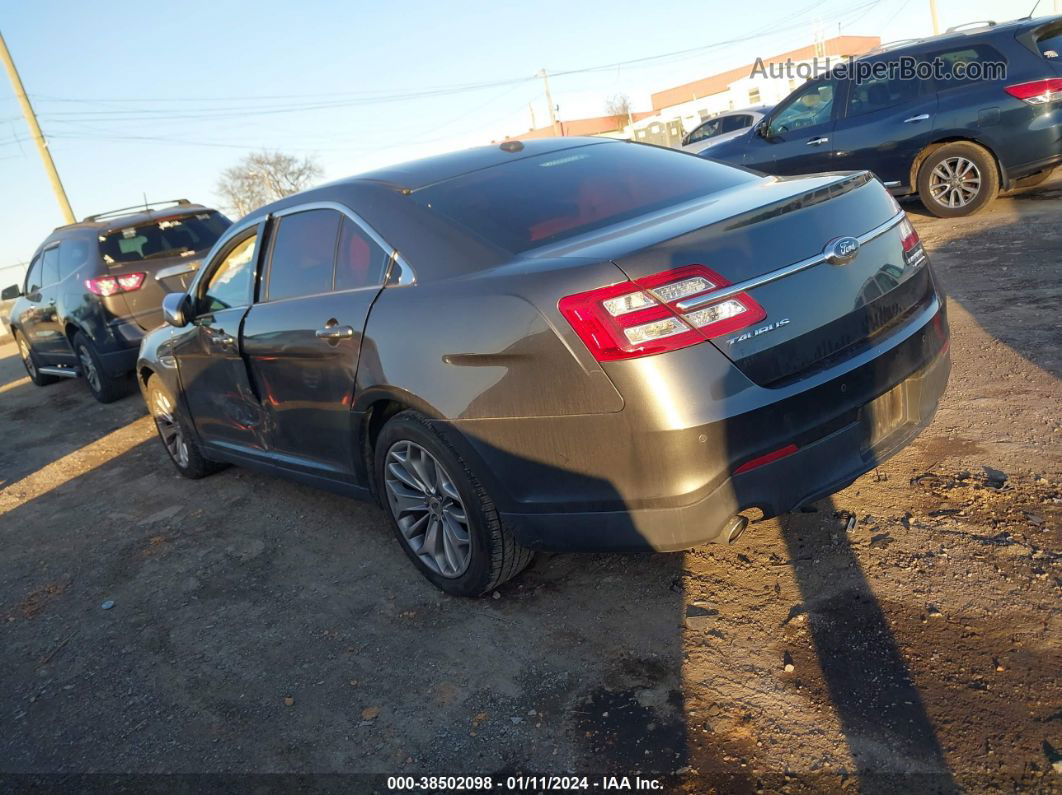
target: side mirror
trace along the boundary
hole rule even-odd
[[[690,142],[691,133],[684,136],[681,141],[681,146],[687,146]]]
[[[3,289],[0,293],[0,300],[6,301],[20,297],[22,294],[20,287],[16,284]]]
[[[758,135],[766,140],[770,139],[769,124],[769,119],[763,119],[756,125],[755,130]]]
[[[187,325],[189,321],[190,307],[190,301],[187,293],[170,293],[164,296],[162,304],[162,310],[165,322],[170,325],[177,328],[181,328]]]

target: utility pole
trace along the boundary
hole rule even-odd
[[[556,110],[553,102],[549,84],[548,75],[544,67],[539,74],[543,78],[546,98],[548,106],[554,137],[561,137],[560,127],[556,115]]]
[[[67,223],[75,223],[75,218],[48,147],[7,46],[1,33],[0,36],[0,53],[32,136],[35,142],[63,214]]]
[[[933,34],[936,35],[940,33],[938,13],[937,10],[937,4],[936,0],[929,0],[929,4],[932,23],[933,30]]]

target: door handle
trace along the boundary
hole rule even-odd
[[[315,331],[315,337],[330,340],[337,340],[351,338],[354,336],[354,329],[350,326],[330,325]]]
[[[222,348],[234,348],[236,345],[236,338],[225,332],[220,332],[208,331],[208,337],[212,345]]]
[[[820,145],[829,141],[829,137],[819,137],[817,138],[811,139],[806,142],[806,145],[812,145],[816,146]]]
[[[929,114],[925,113],[918,115],[905,119],[903,123],[914,123],[928,120],[930,118]]]

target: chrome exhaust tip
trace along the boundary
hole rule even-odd
[[[734,543],[744,531],[750,522],[747,517],[740,515],[735,515],[729,519],[724,527],[723,536],[726,539],[726,543]]]

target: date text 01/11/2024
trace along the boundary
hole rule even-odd
[[[577,776],[512,775],[504,777],[480,776],[388,776],[387,788],[392,791],[489,791],[494,790],[503,792],[596,790],[603,791],[661,791],[664,783],[657,779],[634,776],[604,776],[597,778]]]

